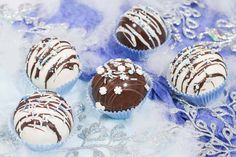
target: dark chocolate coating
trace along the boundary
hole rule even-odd
[[[120,78],[121,74],[117,74],[115,73],[119,73],[118,67],[114,66],[114,64],[110,62],[103,66],[104,70],[105,70],[103,74],[96,74],[92,81],[92,95],[95,101],[96,102],[100,102],[102,106],[104,106],[106,111],[122,111],[130,109],[136,107],[143,100],[147,93],[147,89],[146,88],[147,84],[145,78],[143,74],[141,75],[136,72],[135,71],[132,75],[128,71],[132,68],[128,68],[125,64],[129,64],[134,65],[134,69],[140,68],[133,64],[133,63],[125,61],[126,60],[122,60],[117,62],[121,63],[121,65],[125,66],[125,71],[122,73],[128,78],[124,80]],[[104,76],[104,74],[108,72],[108,68],[105,67],[109,67],[115,77],[113,78]],[[99,91],[101,87],[105,87],[107,90],[106,94],[102,95]],[[121,87],[123,91],[119,94],[115,93],[114,89],[117,87]],[[133,80],[133,79],[137,79],[138,80]],[[128,86],[124,86],[124,84],[126,85]]]
[[[119,42],[129,48],[131,48],[137,50],[144,50],[153,49],[164,43],[166,41],[167,35],[166,26],[164,22],[158,13],[154,10],[148,7],[134,7],[126,12],[122,17],[120,21],[116,30],[116,36]],[[131,41],[133,37],[134,41]]]

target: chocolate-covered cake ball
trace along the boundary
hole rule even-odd
[[[116,36],[119,42],[129,48],[131,48],[137,50],[144,50],[153,49],[159,46],[166,41],[167,35],[167,29],[165,24],[163,20],[158,13],[158,12],[153,9],[149,7],[140,6],[136,6],[126,12],[122,16],[120,21],[116,30]]]
[[[171,65],[170,70],[170,80],[172,84],[177,90],[189,95],[199,95],[211,91],[220,86],[224,83],[227,76],[226,66],[221,55],[218,53],[202,45],[198,45],[196,46],[187,48],[182,51],[174,60]]]
[[[33,84],[42,89],[55,90],[77,78],[80,72],[80,68],[81,68],[79,59],[75,50],[68,41],[62,41],[56,38],[46,38],[35,45],[31,48],[26,61],[26,71],[27,75],[30,79]]]
[[[21,139],[29,144],[36,145],[47,145],[56,144],[66,139],[70,133],[73,125],[73,119],[72,112],[71,108],[62,97],[53,92],[36,92],[28,97],[22,99],[19,104],[14,113],[13,119],[15,130],[18,135]]]
[[[141,67],[132,63],[130,59],[114,59],[97,68],[97,73],[92,81],[92,95],[95,102],[96,108],[107,111],[124,111],[129,109],[134,108],[139,105],[139,103],[143,100],[147,93],[149,87],[144,76],[144,73]]]

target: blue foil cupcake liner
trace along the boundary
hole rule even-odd
[[[45,88],[40,88],[35,85],[34,84],[27,76],[25,73],[25,75],[27,83],[26,81],[26,83],[32,88],[37,91],[53,91],[61,95],[67,94],[73,87],[79,79],[81,74],[81,71],[78,76],[72,80],[68,82],[63,85],[62,85],[58,88],[54,90],[44,89]]]
[[[135,108],[127,109],[129,110],[119,111],[113,111],[115,112],[110,111],[106,111],[98,109],[95,106],[95,100],[94,100],[91,92],[92,90],[91,86],[93,78],[92,80],[91,78],[91,80],[88,87],[89,87],[88,90],[87,99],[89,103],[90,101],[90,105],[91,103],[95,109],[103,114],[104,114],[111,118],[116,119],[125,120],[123,119],[128,119],[131,115],[133,111],[139,109],[145,102],[148,97],[149,93],[150,95],[151,90],[150,90],[152,87],[152,80],[150,76],[146,73],[144,73],[144,76],[148,85],[149,85],[149,89],[150,88],[147,93],[143,100],[141,101],[139,105],[138,104]]]
[[[175,95],[180,97],[188,101],[189,102],[193,103],[193,105],[200,106],[205,106],[212,101],[216,99],[223,93],[225,85],[226,85],[226,80],[219,86],[212,90],[198,95],[194,95],[186,94],[177,90],[172,84],[169,80],[168,78],[167,80],[168,84],[171,89],[175,94]]]
[[[117,38],[115,34],[115,32],[113,32],[110,38],[109,44],[108,44],[111,49],[112,47],[112,50],[109,50],[110,55],[112,55],[112,57],[116,57],[129,58],[135,61],[143,61],[147,60],[150,55],[159,51],[160,47],[161,49],[162,47],[170,44],[170,41],[171,37],[169,29],[169,25],[165,22],[167,30],[167,36],[166,41],[157,47],[153,49],[143,50],[138,50],[130,48],[121,43],[120,42]]]
[[[62,95],[68,93],[74,86],[78,80],[80,76],[81,72],[76,78],[68,82],[55,90],[55,92],[56,92]]]
[[[74,116],[75,114],[72,108],[72,113],[74,121],[74,125],[73,125],[70,133],[68,137],[62,141],[59,142],[55,144],[41,144],[43,145],[37,144],[31,144],[20,138],[18,134],[16,132],[14,128],[14,123],[13,119],[14,111],[12,112],[10,117],[8,121],[8,126],[10,134],[14,137],[24,145],[31,150],[37,152],[43,152],[52,150],[60,148],[74,133],[75,135],[75,130],[76,130],[74,126],[75,126],[77,122],[76,121]],[[28,96],[25,96],[21,98],[25,98]]]
[[[35,151],[39,152],[40,150],[40,152],[47,151],[55,149],[57,149],[63,145],[63,142],[57,143],[58,144],[44,145],[37,145],[29,144],[25,142],[23,142],[27,147],[33,151]]]

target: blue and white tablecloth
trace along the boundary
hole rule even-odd
[[[191,157],[195,156],[210,157],[225,157],[236,156],[236,46],[236,20],[235,12],[236,2],[232,0],[207,1],[201,0],[145,0],[61,0],[35,1],[25,0],[0,0],[0,157],[28,157],[32,156],[49,157],[127,157]],[[9,132],[8,125],[10,115],[22,96],[32,93],[35,89],[27,81],[24,70],[24,61],[31,45],[40,39],[49,36],[55,36],[70,41],[79,53],[83,68],[83,72],[80,79],[70,92],[63,96],[75,111],[76,124],[71,136],[62,148],[46,152],[34,152],[26,148]],[[87,98],[87,90],[89,81],[94,74],[95,68],[111,58],[120,57],[111,55],[114,48],[109,45],[109,38],[121,14],[132,6],[137,4],[148,5],[159,10],[161,14],[170,26],[171,39],[169,45],[162,46],[156,53],[149,57],[147,61],[138,63],[153,77],[153,87],[149,98],[139,110],[134,112],[131,118],[126,120],[112,120],[94,110]],[[223,56],[228,67],[229,77],[225,90],[221,97],[205,107],[196,107],[177,97],[173,97],[168,88],[165,77],[170,62],[179,51],[186,47],[198,43],[204,44],[220,52]]]

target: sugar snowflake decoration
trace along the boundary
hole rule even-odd
[[[129,70],[128,72],[130,75],[134,74],[134,71],[133,70]]]
[[[142,69],[138,69],[140,68],[136,69],[137,74],[139,75],[143,75],[143,73]]]
[[[127,75],[123,74],[121,74],[120,77],[121,80],[128,80],[129,78]]]
[[[147,84],[146,83],[145,88],[147,91],[150,90],[150,86]]]
[[[119,66],[118,67],[118,71],[123,72],[126,70],[126,67],[122,65],[121,65]]]
[[[105,95],[107,92],[107,88],[105,87],[100,87],[99,92],[101,95]]]
[[[102,74],[106,71],[105,70],[102,66],[100,66],[96,69],[97,73],[98,74]]]
[[[105,111],[103,110],[105,110],[105,106],[102,106],[100,102],[96,102],[96,104],[95,104],[97,109]]]
[[[119,86],[115,87],[114,90],[115,94],[120,95],[122,92],[122,88]]]

